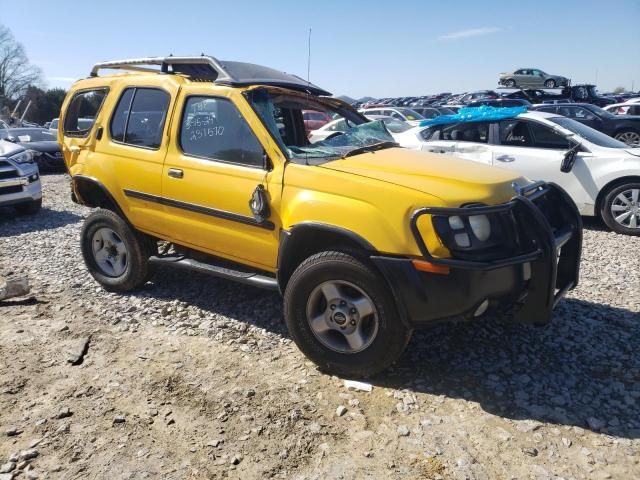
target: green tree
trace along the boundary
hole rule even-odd
[[[23,98],[23,103],[21,109],[26,108],[27,103],[31,100],[31,104],[24,119],[40,124],[51,121],[54,118],[59,117],[60,109],[66,95],[66,91],[60,88],[56,88],[45,91],[35,86],[29,86],[27,89]]]
[[[619,86],[613,90],[614,95],[615,94],[625,93],[626,91],[625,87]]]

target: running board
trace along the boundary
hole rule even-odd
[[[181,256],[171,256],[163,257],[153,256],[149,258],[149,262],[153,264],[169,265],[213,275],[222,278],[231,280],[265,289],[274,290],[278,290],[278,286],[276,278],[270,277],[253,272],[247,272],[239,271],[199,261]]]

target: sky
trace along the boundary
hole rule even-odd
[[[74,80],[87,76],[94,62],[148,56],[208,54],[224,60],[236,60],[262,64],[307,78],[308,36],[311,28],[310,81],[338,95],[379,97],[421,95],[446,91],[459,92],[497,87],[498,74],[524,67],[534,67],[571,78],[574,83],[596,83],[601,91],[609,91],[618,86],[640,90],[640,0],[486,1],[368,0],[272,1],[138,0],[112,0],[105,2],[55,0],[0,0],[0,23],[8,27],[25,47],[30,60],[42,69],[47,86],[68,88]]]

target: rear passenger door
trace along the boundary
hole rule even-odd
[[[97,153],[101,153],[100,168],[105,171],[98,178],[113,178],[119,185],[111,186],[112,194],[123,208],[128,219],[137,227],[154,234],[161,234],[164,229],[161,200],[161,175],[168,142],[167,128],[169,123],[167,119],[173,107],[180,85],[169,76],[159,80],[155,86],[145,83],[136,84],[136,80],[129,81],[113,92],[117,99],[108,123],[100,126],[103,130],[102,137],[98,142]],[[125,197],[120,202],[119,197]]]

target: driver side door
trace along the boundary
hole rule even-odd
[[[581,211],[585,210],[587,204],[594,205],[597,189],[585,160],[589,153],[579,153],[573,168],[570,173],[564,173],[560,170],[565,154],[574,144],[565,137],[557,133],[549,126],[538,122],[515,118],[501,121],[497,123],[498,130],[497,143],[493,150],[493,164],[497,166],[512,169],[531,180],[542,180],[548,182],[553,182],[565,189]]]

